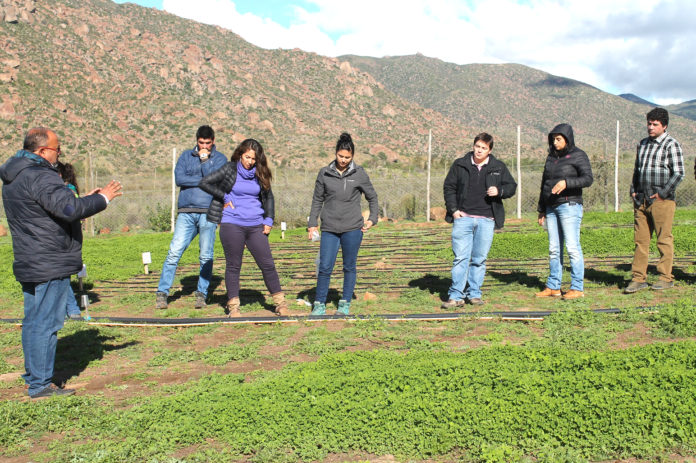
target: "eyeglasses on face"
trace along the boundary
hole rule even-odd
[[[61,154],[61,150],[60,145],[58,148],[54,148],[46,146],[41,146],[37,148],[37,150],[42,149],[48,149],[54,151],[59,154]]]

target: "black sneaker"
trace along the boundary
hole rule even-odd
[[[161,292],[157,292],[156,295],[156,309],[167,309],[168,305],[167,298],[168,297],[167,293]]]
[[[34,395],[30,395],[30,399],[37,399],[55,396],[70,396],[75,394],[75,389],[70,389],[60,388],[54,385],[55,384],[51,384],[46,387]]]
[[[205,307],[206,307],[206,295],[201,292],[195,291],[196,300],[194,308],[197,309],[201,309]]]

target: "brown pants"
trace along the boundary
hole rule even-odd
[[[654,230],[657,240],[657,246],[660,256],[657,266],[660,280],[673,281],[672,269],[674,252],[672,227],[676,205],[675,200],[656,200],[647,207],[645,203],[634,209],[634,236],[635,248],[632,266],[632,280],[638,282],[646,282],[650,242]]]

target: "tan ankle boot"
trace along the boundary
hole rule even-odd
[[[228,300],[226,306],[228,313],[228,317],[232,318],[241,317],[242,315],[240,309],[240,301],[239,297],[235,297]]]
[[[288,305],[283,292],[279,292],[271,295],[275,306],[275,311],[276,315],[281,316],[286,316],[290,315]]]

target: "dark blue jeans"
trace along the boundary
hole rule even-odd
[[[53,376],[57,341],[57,333],[63,326],[66,313],[66,304],[70,279],[68,277],[41,283],[21,283],[24,296],[24,317],[22,325],[22,344],[25,361],[25,372],[22,376],[29,386],[28,395],[34,395],[50,384]]]
[[[315,301],[325,303],[327,298],[331,277],[338,253],[339,245],[342,251],[343,269],[344,277],[342,299],[350,302],[352,300],[357,274],[356,269],[357,257],[363,236],[363,232],[359,229],[342,233],[336,233],[321,231],[320,254],[320,261],[317,276],[317,283]]]

